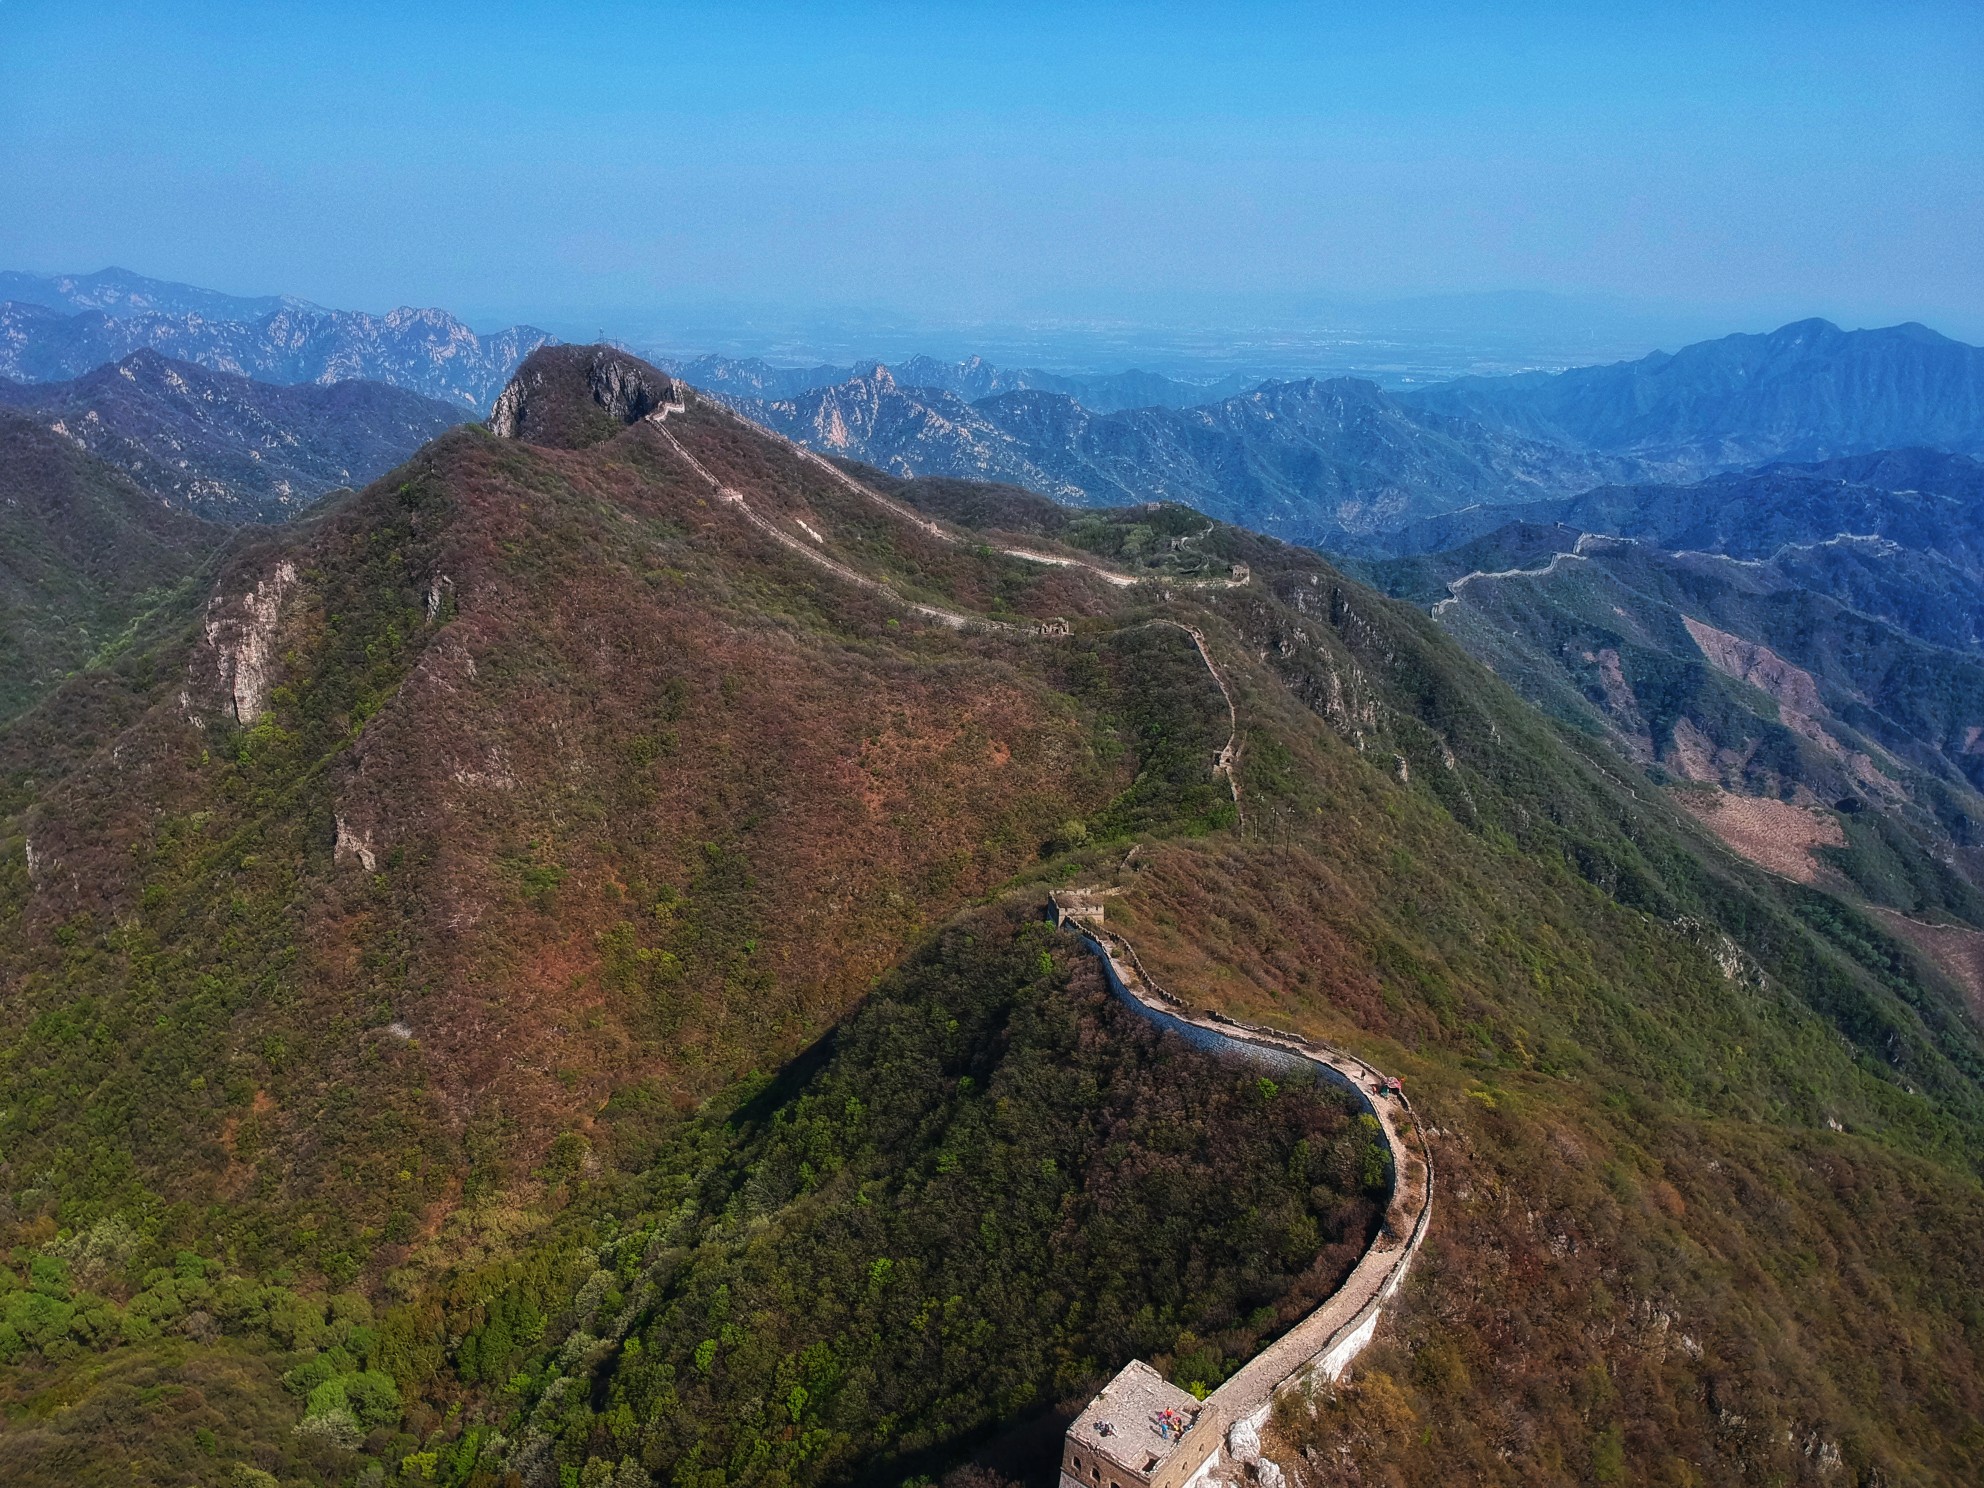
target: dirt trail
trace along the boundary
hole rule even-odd
[[[824,540],[808,526],[811,543],[794,536],[751,507],[742,493],[724,485],[656,418],[649,419],[656,432],[726,505],[734,507],[751,525],[782,546],[849,583],[881,595],[913,613],[958,630],[972,629],[1026,636],[1053,634],[1047,625],[1023,625],[925,603],[908,598],[886,582],[858,571],[821,550]],[[1237,773],[1240,744],[1237,709],[1231,689],[1214,660],[1202,630],[1176,620],[1157,618],[1128,627],[1124,631],[1160,626],[1176,629],[1188,635],[1220,692],[1229,714],[1229,738],[1214,757],[1213,772],[1227,781],[1239,824],[1244,829],[1245,815]],[[963,541],[905,506],[860,483],[808,449],[780,437],[788,449],[848,487],[943,542],[955,544]],[[1003,549],[1007,553],[1046,563],[1084,568],[1118,586],[1128,586],[1140,581],[1074,558]],[[755,431],[770,433],[731,412]],[[1234,580],[1200,581],[1229,587]]]
[[[660,437],[707,483],[722,502],[735,508],[751,525],[782,546],[849,583],[882,595],[911,612],[958,630],[971,628],[1018,634],[1036,634],[1039,627],[1018,625],[912,600],[883,581],[857,571],[783,529],[753,509],[742,493],[723,484],[656,420],[655,427]]]
[[[799,458],[820,469],[846,489],[883,508],[937,540],[948,544],[961,545],[971,541],[907,506],[862,483],[824,457],[780,433],[753,422],[735,410],[714,402],[709,404],[757,433],[782,443]],[[1081,568],[1113,586],[1127,588],[1143,582],[1169,583],[1200,587],[1231,587],[1241,581],[1231,578],[1210,579],[1141,577],[1087,559],[1015,546],[1001,546],[994,549],[1002,555],[1051,566]]]

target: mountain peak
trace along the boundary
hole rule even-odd
[[[680,383],[639,358],[609,345],[539,347],[522,363],[497,401],[487,426],[497,435],[552,447],[574,449],[598,443],[679,398]]]
[[[131,368],[149,373],[163,367],[174,360],[154,347],[144,345],[114,362],[96,370],[98,375],[112,368]]]
[[[1808,317],[1803,319],[1785,324],[1772,334],[1774,338],[1795,338],[1807,335],[1829,335],[1838,334],[1840,329],[1836,324],[1822,317]]]

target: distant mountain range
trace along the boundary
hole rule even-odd
[[[740,411],[795,440],[906,476],[934,474],[1010,482],[1080,505],[1111,506],[1153,500],[1182,501],[1218,518],[1294,541],[1323,545],[1464,505],[1567,494],[1640,472],[1634,463],[1574,452],[1447,417],[1414,413],[1370,382],[1354,379],[1270,383],[1209,405],[1178,409],[1144,408],[1099,415],[1065,393],[1009,391],[972,402],[939,389],[905,387],[883,366],[861,376],[785,399],[733,399]]]
[[[898,386],[942,391],[970,401],[1013,391],[1047,391],[1071,396],[1092,412],[1105,413],[1148,407],[1181,408],[1217,402],[1260,385],[1264,378],[1236,373],[1205,384],[1135,369],[1111,374],[1059,374],[1035,368],[1000,368],[977,356],[953,362],[918,355],[897,363],[882,364]],[[693,385],[732,398],[787,399],[857,379],[879,364],[779,368],[760,359],[738,359],[709,355],[686,361],[664,359],[660,363]]]
[[[1813,318],[1764,334],[1734,335],[1621,364],[1499,378],[1469,378],[1404,393],[1401,400],[1412,408],[1466,418],[1536,439],[1643,460],[1683,477],[1774,460],[1810,460],[1916,445],[1966,452],[1984,451],[1984,352],[1913,323],[1872,330],[1847,331]]]
[[[445,429],[463,421],[460,407],[378,382],[276,385],[209,369],[143,349],[67,383],[0,382],[0,403],[31,413],[41,425],[109,464],[169,506],[222,522],[279,521],[334,488],[360,486],[386,472]]]
[[[285,309],[316,310],[324,308],[290,295],[240,296],[177,282],[158,280],[113,267],[83,275],[45,275],[0,270],[0,299],[71,313],[91,311],[122,317],[150,314],[173,316],[197,315],[210,320],[257,320]]]
[[[1471,507],[1405,525],[1374,540],[1363,552],[1368,557],[1402,557],[1434,553],[1473,542],[1514,521],[1630,537],[1665,547],[1720,552],[1744,559],[1769,558],[1785,545],[1818,542],[1843,534],[1884,537],[1911,548],[1931,548],[1983,567],[1984,555],[1968,545],[1977,541],[1978,514],[1984,511],[1984,460],[1921,448],[1891,450],[1810,463],[1779,463],[1684,484],[1655,483],[1599,487],[1571,498],[1500,506]]]
[[[705,356],[666,367],[793,440],[906,477],[932,475],[1008,481],[1084,507],[1169,500],[1293,541],[1365,556],[1425,550],[1426,539],[1401,530],[1425,522],[1461,543],[1501,523],[1476,516],[1437,528],[1450,514],[1559,501],[1598,487],[1690,480],[1777,460],[1806,461],[1913,446],[1959,453],[1984,452],[1984,353],[1915,324],[1851,332],[1811,319],[1762,335],[1735,335],[1609,366],[1458,381],[1391,393],[1358,378],[1261,382],[1238,374],[1207,385],[1141,371],[1086,375],[917,356],[891,364],[781,368],[762,360]],[[0,375],[33,383],[74,382],[139,350],[270,384],[329,384],[363,378],[482,413],[523,356],[552,338],[523,325],[484,337],[441,310],[335,311],[287,296],[240,297],[110,269],[79,277],[0,274]],[[337,442],[313,458],[322,473],[365,466],[356,446]],[[251,506],[308,488],[288,474],[251,490]]]
[[[1161,499],[1186,502],[1222,519],[1334,550],[1365,550],[1402,526],[1469,507],[1496,508],[1632,480],[1683,481],[1781,458],[1813,459],[1917,445],[1958,452],[1984,450],[1984,352],[1912,325],[1852,333],[1810,320],[1761,336],[1733,336],[1615,366],[1451,383],[1393,394],[1358,379],[1265,383],[1240,395],[1100,411],[1092,397],[974,364],[914,362],[771,396],[776,380],[727,363],[710,384],[751,416],[816,449],[861,459],[901,475],[934,474],[1012,481],[1082,505]]]
[[[321,308],[295,299],[245,299],[111,272],[79,277],[0,276],[0,376],[27,381],[67,381],[146,347],[185,362],[274,383],[331,383],[365,378],[441,399],[481,417],[523,356],[551,339],[548,333],[524,325],[483,336],[442,310],[403,308],[381,315]]]
[[[1842,874],[1875,901],[1902,910],[1975,912],[1984,878],[1984,461],[1913,449],[1718,477],[1692,485],[1609,488],[1509,512],[1472,511],[1408,528],[1396,541],[1454,542],[1440,551],[1367,563],[1364,573],[1391,594],[1426,604],[1451,635],[1552,714],[1610,735],[1629,755],[1674,779],[1744,798],[1734,806],[1712,794],[1698,799],[1711,826],[1748,835],[1740,844],[1790,875]]]

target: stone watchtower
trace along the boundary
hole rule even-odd
[[[1166,1380],[1140,1359],[1125,1366],[1089,1404],[1070,1427],[1065,1438],[1059,1488],[1201,1488],[1221,1460],[1224,1424],[1213,1401],[1202,1401]]]

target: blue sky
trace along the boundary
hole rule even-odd
[[[1268,318],[1312,301],[1526,289],[1630,301],[1745,329],[1812,312],[1863,325],[1913,317],[1984,340],[1984,6],[1966,4],[1529,6],[1164,4],[171,5],[0,0],[0,266],[55,270],[111,264],[241,292],[288,291],[337,305],[445,304],[483,320],[612,318],[702,305],[714,317],[853,309],[919,323],[1020,321],[1045,316]]]

